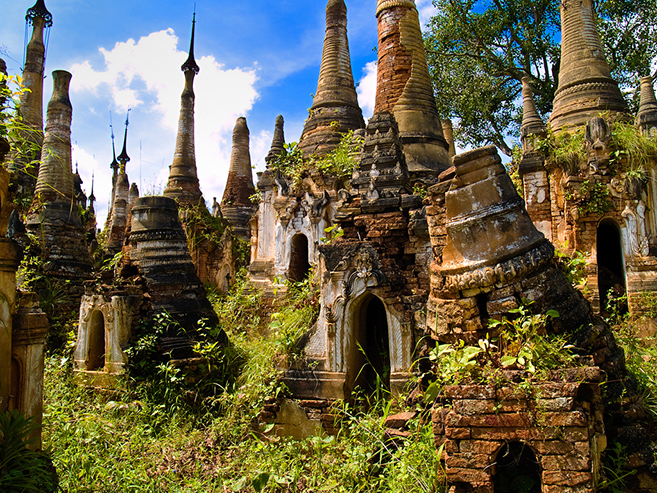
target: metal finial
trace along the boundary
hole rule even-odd
[[[47,9],[45,5],[44,0],[37,0],[34,6],[27,10],[26,16],[26,20],[29,24],[33,24],[35,18],[39,17],[45,19],[45,27],[50,28],[53,24],[52,15]]]
[[[191,39],[190,44],[189,55],[187,61],[180,67],[183,72],[192,70],[195,74],[199,74],[200,68],[197,64],[194,57],[195,26],[196,20],[195,21],[196,11],[196,5],[195,5],[193,17]]]
[[[125,167],[126,163],[130,161],[130,157],[128,156],[127,149],[127,140],[129,121],[129,111],[131,110],[129,107],[127,114],[125,125],[125,130],[123,148],[122,153],[118,157],[118,159],[121,164],[121,171],[125,173]]]

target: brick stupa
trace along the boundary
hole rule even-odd
[[[326,33],[317,91],[299,143],[306,157],[312,155],[323,156],[337,147],[344,133],[364,127],[362,112],[358,104],[357,95],[354,84],[350,58],[347,34],[347,11],[344,0],[329,0],[326,10]]]

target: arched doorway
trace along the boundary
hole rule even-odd
[[[102,370],[105,365],[105,348],[106,344],[105,337],[105,324],[102,312],[97,310],[92,313],[89,324],[88,335],[87,360],[87,370],[92,371]]]
[[[378,298],[370,294],[365,297],[356,311],[354,319],[354,336],[355,342],[353,363],[350,369],[353,376],[353,388],[359,386],[367,392],[372,392],[383,389],[390,390],[390,365],[389,332],[386,309],[384,303]]]
[[[530,447],[520,442],[512,442],[504,445],[499,451],[496,460],[496,467],[494,479],[494,493],[515,493],[519,492],[534,493],[541,493],[541,471],[536,457]]]
[[[310,269],[308,254],[308,238],[303,234],[297,234],[291,239],[290,254],[290,260],[288,272],[288,278],[293,281],[300,282],[305,279]]]
[[[626,292],[625,264],[622,246],[621,231],[617,224],[612,219],[605,219],[599,225],[597,231],[597,250],[598,284],[601,313],[608,313],[608,305],[610,300],[622,298]],[[627,305],[626,302],[616,308],[621,314],[627,312]]]
[[[12,356],[11,363],[11,378],[10,380],[11,384],[10,391],[9,410],[18,409],[20,405],[21,393],[21,367],[20,363],[18,359]]]

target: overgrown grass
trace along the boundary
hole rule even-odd
[[[318,436],[299,441],[273,436],[268,428],[258,423],[257,416],[263,410],[266,398],[284,395],[287,389],[279,382],[280,366],[286,358],[301,358],[296,342],[315,322],[318,310],[316,285],[309,280],[289,287],[287,300],[274,317],[268,335],[262,336],[256,329],[260,321],[254,316],[261,294],[239,281],[229,296],[213,296],[222,327],[243,359],[243,364],[236,380],[205,400],[203,406],[189,407],[184,394],[178,399],[157,399],[151,394],[135,390],[121,394],[105,395],[79,388],[72,383],[70,361],[65,358],[49,358],[46,365],[46,394],[44,443],[51,449],[63,491],[74,492],[281,492],[444,492],[443,474],[430,423],[425,417],[411,422],[411,436],[393,441],[385,433],[385,419],[390,413],[405,409],[398,401],[384,400],[369,403],[368,409],[339,403],[335,412],[343,424],[337,436]],[[169,378],[172,393],[178,389],[178,376],[164,368],[157,378]]]

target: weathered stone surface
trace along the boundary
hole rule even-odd
[[[438,116],[421,33],[417,8],[413,0],[393,2],[385,0],[379,0],[377,7],[378,37],[377,92],[374,113],[391,112],[399,124],[400,138],[409,171],[412,176],[422,177],[428,175],[437,175],[450,166],[448,151],[449,147],[443,135],[441,120]]]
[[[595,13],[592,0],[566,0],[561,3],[561,22],[562,40],[561,61],[559,75],[559,85],[555,94],[554,106],[550,119],[550,126],[554,131],[566,126],[583,125],[591,118],[604,111],[609,111],[623,114],[627,113],[627,107],[616,82],[612,79],[596,27]]]
[[[244,238],[250,238],[250,231],[249,222],[256,209],[250,198],[256,192],[253,183],[249,145],[249,130],[247,126],[246,118],[240,116],[237,120],[233,133],[233,147],[229,172],[221,205],[221,211],[238,235]]]
[[[43,270],[45,274],[61,279],[73,281],[69,294],[75,299],[73,303],[76,310],[81,292],[81,281],[89,277],[92,263],[85,240],[85,229],[82,225],[75,206],[71,154],[71,130],[72,108],[68,94],[71,74],[64,71],[54,71],[53,75],[54,91],[48,106],[48,115],[42,155],[42,164],[39,170],[35,196],[26,221],[27,230],[39,238],[42,250]]]
[[[170,167],[168,182],[163,194],[164,196],[176,199],[181,203],[189,205],[198,205],[202,200],[202,194],[200,190],[196,166],[194,128],[194,113],[195,97],[193,87],[194,78],[200,70],[194,59],[194,37],[195,19],[193,25],[188,59],[182,67],[185,78],[185,86],[181,98],[181,107],[175,151],[173,161]]]
[[[344,0],[329,0],[326,9],[326,33],[317,91],[299,142],[299,146],[307,157],[313,155],[324,156],[337,147],[343,133],[365,127],[353,80],[347,34],[347,10]]]
[[[641,95],[639,111],[638,111],[636,119],[636,124],[645,135],[657,135],[657,98],[656,100],[653,84],[653,78],[649,76],[640,79],[640,87]]]

